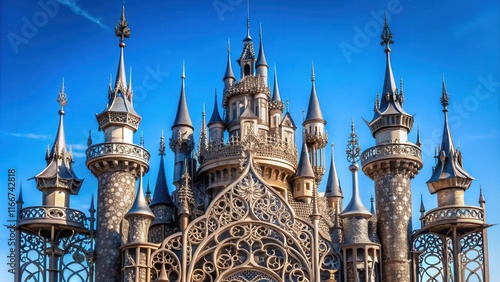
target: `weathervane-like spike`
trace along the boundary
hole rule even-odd
[[[91,146],[93,141],[92,140],[91,134],[91,130],[89,130],[89,133],[87,141],[87,146],[89,147]]]
[[[443,73],[442,82],[442,94],[440,100],[441,103],[444,108],[443,112],[444,111],[447,111],[447,107],[449,104],[450,97],[448,93],[447,92],[444,76],[444,74]]]
[[[389,52],[390,50],[389,45],[394,44],[392,31],[391,33],[387,19],[387,15],[385,11],[384,14],[384,26],[383,31],[381,35],[381,41],[380,43],[383,47],[385,44],[386,48],[386,52]]]
[[[182,71],[181,78],[184,79],[186,78],[185,71],[185,63],[183,59],[182,64]]]
[[[312,80],[314,83],[315,79],[315,73],[314,66],[314,62],[312,62],[311,78],[311,82]]]
[[[160,140],[160,142],[159,155],[164,156],[165,154],[165,142],[164,138],[163,129],[162,130]]]
[[[61,112],[63,109],[63,108],[66,104],[68,99],[66,93],[65,94],[64,78],[62,78],[62,80],[61,91],[60,91],[58,96],[57,101],[61,107]]]
[[[349,135],[347,149],[346,147],[347,158],[349,162],[353,163],[353,164],[358,162],[360,158],[360,154],[361,148],[358,141],[358,137],[355,131],[354,119],[352,119],[351,128],[351,134]]]
[[[124,47],[125,46],[124,39],[130,37],[130,28],[128,27],[128,23],[125,18],[125,1],[123,1],[122,4],[122,9],[121,18],[118,22],[115,28],[115,35],[120,38],[120,42],[119,47]]]

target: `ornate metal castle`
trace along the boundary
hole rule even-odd
[[[67,99],[63,85],[58,97],[60,121],[55,141],[46,155],[47,167],[34,177],[43,197],[42,206],[24,207],[21,193],[18,200],[17,249],[16,281],[180,281],[255,282],[259,281],[362,282],[389,281],[488,281],[488,255],[484,196],[480,195],[479,206],[465,206],[464,196],[473,179],[464,169],[460,152],[453,144],[447,118],[447,107],[450,99],[443,80],[441,99],[444,116],[443,141],[436,151],[436,162],[427,185],[431,194],[437,194],[438,206],[426,212],[422,202],[419,230],[411,229],[412,210],[410,182],[422,167],[419,137],[414,144],[408,138],[414,118],[403,109],[404,95],[402,84],[397,89],[390,61],[392,34],[386,21],[381,38],[386,58],[386,68],[382,94],[375,102],[373,119],[366,122],[375,140],[374,146],[361,152],[353,121],[346,151],[352,174],[352,198],[343,206],[343,193],[337,176],[332,147],[325,194],[317,192],[326,170],[325,148],[329,140],[315,85],[314,65],[312,69],[310,97],[307,112],[299,128],[281,99],[275,70],[272,88],[261,35],[256,57],[248,19],[242,54],[237,60],[238,80],[233,71],[231,55],[228,47],[227,66],[223,77],[224,89],[222,97],[215,96],[213,110],[208,123],[204,112],[197,145],[186,99],[184,68],[182,73],[179,101],[171,136],[167,144],[162,134],[159,149],[161,159],[154,192],[144,188],[142,179],[149,169],[150,154],[142,144],[133,144],[133,137],[142,119],[134,109],[132,84],[126,81],[124,58],[125,39],[130,33],[124,9],[115,30],[119,40],[119,60],[116,82],[108,88],[108,101],[104,111],[97,115],[97,122],[105,137],[104,143],[94,145],[89,137],[86,165],[98,180],[97,208],[93,199],[88,213],[70,208],[70,195],[77,195],[83,182],[72,169],[73,156],[66,147],[63,119]],[[375,183],[375,199],[370,210],[362,203],[358,187],[359,168]],[[168,145],[174,153],[173,189],[169,190],[163,159]]]

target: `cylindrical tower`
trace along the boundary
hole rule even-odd
[[[382,35],[381,45],[385,45],[386,61],[386,70],[381,102],[376,103],[374,118],[368,124],[373,135],[376,140],[376,146],[370,148],[363,152],[361,160],[364,173],[375,181],[375,188],[379,237],[381,241],[383,251],[382,260],[384,281],[410,281],[410,266],[409,247],[411,228],[411,216],[412,212],[410,180],[422,169],[421,152],[419,147],[408,141],[408,134],[412,129],[413,117],[404,111],[402,105],[404,100],[402,90],[398,95],[390,63],[390,50],[389,45],[393,43],[392,34],[386,21]]]
[[[122,7],[121,19],[114,30],[119,39],[120,55],[117,74],[114,89],[110,86],[108,94],[108,103],[104,111],[97,115],[100,130],[104,131],[105,137],[105,142],[91,146],[86,151],[87,158],[86,165],[97,178],[98,182],[96,253],[96,281],[120,281],[120,246],[126,241],[129,229],[128,222],[124,217],[131,207],[134,199],[136,188],[136,181],[142,171],[147,172],[149,168],[148,162],[150,155],[143,147],[133,144],[133,134],[137,131],[141,118],[134,110],[133,105],[131,83],[127,86],[125,73],[124,56],[124,39],[130,37],[130,30]]]

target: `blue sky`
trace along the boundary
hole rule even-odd
[[[427,210],[437,206],[436,195],[430,195],[425,183],[431,175],[434,148],[441,140],[443,117],[439,100],[443,73],[451,97],[449,117],[454,143],[462,149],[464,168],[477,179],[466,193],[466,204],[477,205],[480,185],[486,198],[488,223],[500,223],[498,180],[500,152],[500,73],[499,66],[500,2],[491,0],[478,2],[434,1],[365,1],[285,0],[265,1],[255,0],[250,3],[251,34],[258,45],[259,22],[262,24],[265,52],[268,64],[277,66],[281,97],[290,100],[290,110],[298,125],[309,98],[311,61],[315,64],[317,92],[327,124],[330,140],[336,144],[336,163],[345,194],[345,204],[350,198],[350,175],[344,151],[352,117],[354,119],[363,150],[376,144],[363,120],[372,118],[374,97],[382,89],[385,64],[384,48],[379,45],[384,9],[387,11],[395,43],[392,47],[392,65],[396,80],[404,78],[405,110],[415,116],[415,127],[409,139],[416,140],[416,126],[421,132],[424,167],[412,183],[414,228],[419,227],[419,198],[423,195]],[[87,210],[91,195],[96,193],[97,181],[86,168],[84,154],[89,129],[95,144],[104,140],[102,132],[98,132],[95,115],[105,108],[110,73],[115,76],[119,53],[118,40],[112,31],[120,15],[121,1],[42,0],[38,1],[1,1],[0,135],[2,156],[0,184],[4,189],[1,207],[7,206],[7,168],[15,168],[18,185],[22,182],[26,206],[41,204],[41,194],[29,179],[43,170],[46,145],[53,143],[57,128],[59,107],[56,101],[63,76],[69,101],[65,108],[66,140],[72,147],[75,158],[74,168],[78,176],[85,179],[80,195],[71,199],[72,208]],[[125,67],[131,67],[136,109],[143,118],[140,129],[144,134],[145,146],[152,154],[150,171],[146,176],[154,186],[159,160],[157,153],[161,129],[169,138],[179,95],[182,60],[186,67],[186,90],[190,113],[196,129],[200,128],[203,101],[211,114],[214,89],[221,93],[226,61],[227,39],[231,39],[233,66],[239,74],[235,61],[241,53],[246,21],[246,2],[242,0],[186,1],[144,1],[128,0],[125,14],[132,32],[125,49]],[[489,229],[491,277],[500,276],[500,270],[493,267],[500,264],[500,243],[500,229],[496,226]],[[360,174],[361,194],[365,205],[369,205],[370,195],[374,194],[372,181]],[[171,182],[173,153],[167,152],[167,177]],[[7,253],[6,231],[0,234],[0,253]],[[7,222],[7,211],[5,207],[0,213],[0,222]],[[1,258],[0,273],[7,270]],[[139,144],[139,132],[134,139]]]

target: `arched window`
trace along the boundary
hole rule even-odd
[[[235,120],[237,117],[237,109],[236,104],[234,101],[232,104],[232,120]]]
[[[250,75],[250,66],[249,64],[245,64],[244,69],[244,76]]]

